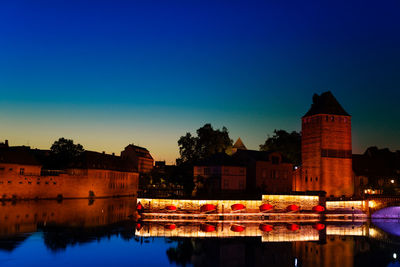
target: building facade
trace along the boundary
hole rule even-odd
[[[194,180],[195,184],[201,182],[204,186],[204,190],[208,193],[231,192],[244,192],[246,189],[246,167],[239,164],[230,156],[229,156],[224,153],[217,153],[209,158],[197,164],[193,167],[193,172]]]
[[[315,94],[313,97],[313,103],[310,109],[302,118],[302,165],[300,169],[296,171],[293,183],[293,187],[295,191],[326,191],[328,197],[333,196],[352,196],[354,193],[354,188],[352,174],[352,148],[351,125],[351,117],[341,106],[331,92],[326,92],[319,95]]]
[[[140,174],[143,174],[150,173],[153,168],[154,160],[150,153],[149,152],[146,148],[137,146],[133,144],[129,144],[121,153],[121,157],[125,159],[129,159],[134,162]]]
[[[43,151],[33,150],[28,147],[7,147],[0,148],[0,199],[41,199],[74,198],[109,197],[118,196],[136,196],[138,188],[138,173],[129,161],[124,160],[117,156],[94,152],[86,151],[82,153],[77,162],[72,163],[70,167],[64,170],[44,170],[36,155]]]
[[[240,138],[234,145],[234,152],[233,157],[239,162],[246,165],[246,188],[248,192],[275,193],[288,193],[292,191],[292,187],[293,165],[285,160],[279,152],[273,152],[248,150],[243,143]]]

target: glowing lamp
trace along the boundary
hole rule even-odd
[[[200,226],[200,230],[203,232],[214,232],[216,229],[217,228],[213,225],[207,224],[201,224]]]
[[[299,206],[293,204],[288,206],[287,207],[287,211],[292,212],[299,211]]]
[[[144,208],[143,207],[142,204],[138,203],[140,204],[137,204],[137,210],[140,211]]]
[[[216,210],[216,206],[211,204],[204,204],[206,205],[202,205],[200,209],[201,212],[210,212]]]
[[[288,230],[292,231],[296,231],[300,229],[300,226],[297,224],[289,224],[287,227]]]
[[[139,230],[142,228],[142,225],[139,223],[136,224],[136,229]]]
[[[174,224],[168,224],[163,227],[166,227],[164,228],[168,230],[172,230],[176,229],[176,225]]]
[[[176,209],[176,206],[172,205],[169,205],[165,207],[167,209],[165,210],[172,211],[176,211],[177,207]]]
[[[325,227],[325,225],[320,223],[317,223],[313,225],[313,228],[319,231],[324,229]]]
[[[233,211],[237,211],[242,210],[246,208],[243,204],[235,204],[231,206],[231,208]]]
[[[263,204],[259,206],[259,208],[261,212],[265,212],[273,209],[273,206],[269,204]]]
[[[272,225],[264,224],[260,224],[259,229],[264,232],[269,232],[273,230],[273,226]]]
[[[245,230],[245,227],[241,225],[235,225],[237,224],[233,225],[232,225],[230,229],[232,230],[230,231],[237,232],[241,232]]]
[[[320,205],[317,205],[315,206],[311,209],[315,212],[321,212],[325,211],[325,208],[324,207]]]

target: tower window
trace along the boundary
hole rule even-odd
[[[315,181],[318,181],[318,177],[317,178],[316,176]]]
[[[331,120],[333,123],[334,119],[334,116],[331,116]]]
[[[308,177],[306,175],[305,180],[305,182],[308,182]]]

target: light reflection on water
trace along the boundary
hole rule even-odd
[[[243,227],[232,227],[233,223],[218,223],[208,227],[198,222],[191,223],[157,222],[136,224],[133,219],[136,199],[98,199],[91,202],[87,200],[41,201],[36,202],[4,203],[0,208],[0,266],[177,266],[296,266],[334,266],[399,266],[400,250],[400,238],[393,235],[397,233],[400,225],[397,221],[375,221],[362,223],[328,224],[320,222],[325,227],[316,227],[315,223],[298,223],[299,229],[286,222],[274,223],[267,227],[261,227],[259,223],[235,224]]]

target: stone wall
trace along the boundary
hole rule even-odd
[[[136,195],[138,187],[138,173],[112,171],[108,170],[83,170],[77,169],[75,170],[68,170],[68,173],[64,173],[56,175],[48,175],[44,176],[38,175],[24,175],[17,172],[6,172],[0,173],[0,199],[41,199],[72,198],[105,197],[118,196]]]

